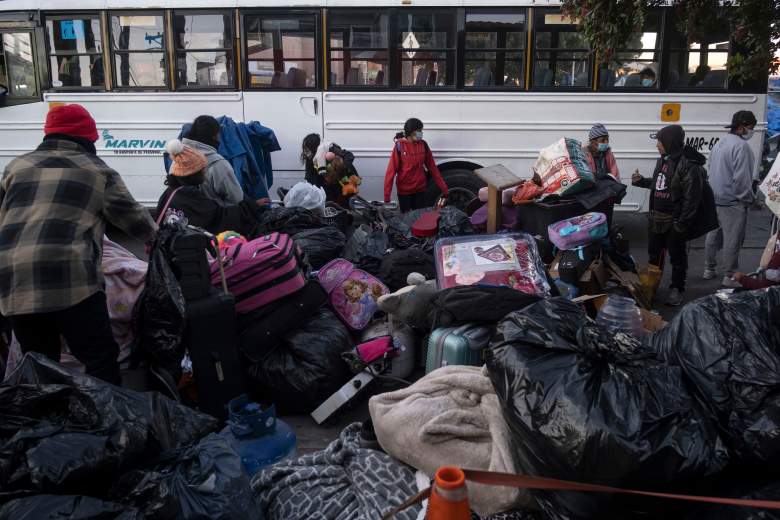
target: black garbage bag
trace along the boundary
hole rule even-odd
[[[698,507],[695,511],[685,517],[685,520],[780,520],[780,510],[774,510],[751,507],[732,506],[713,504]],[[736,480],[730,478],[722,485],[708,491],[709,496],[736,498],[751,500],[761,500],[780,501],[780,482],[771,482],[757,485],[749,480],[742,479]]]
[[[144,289],[137,302],[133,314],[133,327],[136,340],[136,354],[145,358],[155,365],[165,370],[175,382],[179,381],[181,374],[181,362],[185,353],[185,346],[183,342],[185,323],[185,302],[180,285],[171,267],[171,247],[177,236],[185,232],[179,224],[169,224],[160,228],[151,251]]]
[[[386,229],[392,247],[400,249],[419,248],[427,252],[432,252],[435,240],[432,238],[425,238],[415,237],[412,232],[412,225],[419,219],[421,215],[427,212],[433,211],[436,208],[427,208],[423,209],[415,210],[405,213],[391,216],[385,219]]]
[[[40,354],[27,353],[17,368],[0,387],[0,491],[30,491],[38,493],[65,493],[101,496],[122,469],[140,460],[193,442],[217,427],[216,419],[180,405],[156,392],[142,393],[114,386],[92,377],[72,371]]]
[[[719,436],[716,424],[688,392],[680,369],[659,361],[635,339],[624,334],[612,335],[589,319],[578,305],[560,297],[540,301],[509,315],[499,323],[487,354],[487,366],[511,432],[515,462],[522,473],[582,482],[643,489],[670,490],[672,484],[690,481],[718,472],[728,463],[728,453]],[[637,503],[606,495],[534,490],[538,504],[548,517],[554,519],[597,518],[633,518],[638,511],[627,513],[625,508],[636,507]]]
[[[250,486],[250,481],[243,469],[241,459],[233,449],[227,439],[216,434],[210,434],[194,445],[169,452],[161,456],[152,467],[133,470],[122,476],[112,489],[109,496],[114,500],[141,509],[149,520],[198,520],[203,519],[226,520],[262,520],[262,514]]]
[[[423,275],[426,279],[431,280],[436,278],[436,272],[433,254],[416,248],[402,249],[395,250],[385,256],[381,263],[379,277],[388,287],[390,291],[394,292],[408,285],[407,280],[408,275],[415,272]]]
[[[347,364],[341,359],[341,354],[353,349],[353,343],[349,332],[336,315],[328,308],[322,308],[296,330],[288,334],[281,343],[270,349],[263,361],[249,366],[248,371],[250,390],[258,401],[275,403],[278,414],[310,413],[351,378]]]
[[[344,251],[344,258],[345,258],[356,264],[365,258],[377,259],[380,263],[390,247],[389,240],[387,234],[380,230],[375,229],[367,225],[362,225],[355,229],[345,246]]]
[[[668,325],[651,336],[647,342],[669,363],[681,367],[693,387],[696,398],[709,409],[720,425],[726,444],[742,465],[754,463],[766,470],[774,469],[775,463],[780,457],[780,286],[767,289],[740,293],[725,296],[711,295],[694,301],[686,305]]]
[[[258,235],[274,232],[284,233],[292,236],[305,230],[323,227],[326,225],[322,217],[307,209],[302,207],[280,207],[267,210],[261,214],[258,226]]]
[[[344,234],[340,230],[333,226],[324,227],[306,230],[296,234],[293,238],[296,244],[302,251],[313,269],[317,270],[332,260],[339,257],[342,253],[346,243],[346,239]]]
[[[438,236],[441,238],[446,237],[460,236],[473,234],[476,232],[472,224],[468,215],[454,206],[445,206],[439,212]]]
[[[61,495],[36,495],[11,501],[0,508],[0,520],[40,520],[45,519],[92,520],[145,520],[144,516],[138,509],[111,502],[107,502],[87,496]]]

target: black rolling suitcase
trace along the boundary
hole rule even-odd
[[[235,305],[234,297],[226,291],[219,292],[213,290],[204,297],[185,302],[186,317],[185,342],[191,359],[198,398],[198,405],[201,410],[222,420],[226,419],[228,414],[227,405],[230,400],[246,392],[244,372],[238,353]],[[205,248],[201,254],[205,257]]]

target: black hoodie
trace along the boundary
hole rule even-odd
[[[673,229],[680,234],[687,235],[694,224],[702,199],[703,190],[706,183],[705,157],[693,148],[685,146],[678,152],[674,146],[669,146],[673,153],[658,159],[652,179],[643,179],[637,186],[651,189],[650,206],[650,221],[651,231],[655,233],[665,233]],[[666,148],[665,137],[659,132],[659,138]]]

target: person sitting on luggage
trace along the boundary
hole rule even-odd
[[[409,118],[404,125],[404,131],[396,135],[395,142],[385,176],[384,193],[384,202],[390,202],[394,181],[395,183],[401,212],[406,212],[426,207],[426,193],[428,185],[428,175],[429,173],[445,198],[448,194],[448,188],[435,162],[429,146],[423,139],[423,124],[418,118]]]
[[[195,119],[186,137],[181,141],[184,145],[202,152],[207,157],[206,178],[201,187],[202,191],[222,205],[238,204],[243,200],[244,194],[230,163],[217,152],[220,144],[220,124],[214,117],[207,115],[201,115]]]
[[[189,224],[202,228],[216,235],[225,231],[234,231],[249,238],[255,237],[259,216],[264,210],[267,199],[255,201],[245,196],[239,204],[223,205],[207,194],[203,187],[206,177],[206,170],[208,163],[206,156],[198,150],[185,145],[175,138],[166,144],[166,150],[173,161],[165,183],[168,187],[158,201],[157,212],[166,214],[163,218],[173,215],[186,218]]]
[[[302,143],[301,161],[305,166],[305,180],[309,183],[325,190],[327,201],[336,203],[343,207],[347,207],[350,199],[354,194],[350,188],[345,189],[341,181],[351,179],[359,185],[361,179],[354,165],[354,154],[334,143],[322,142],[319,134],[313,133],[306,136]]]
[[[620,181],[620,175],[615,158],[610,146],[610,140],[608,131],[603,124],[597,123],[590,129],[589,136],[589,144],[583,148],[591,169],[596,179],[603,179],[610,176],[616,180]]]
[[[740,272],[734,274],[733,279],[739,283],[744,288],[750,290],[761,289],[773,286],[780,285],[780,231],[777,232],[774,251],[764,271],[761,276],[750,276]]]

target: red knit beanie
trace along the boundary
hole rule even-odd
[[[89,113],[83,106],[76,104],[54,106],[49,110],[45,121],[44,132],[46,135],[53,134],[60,134],[87,139],[92,142],[98,141],[98,134],[95,121]]]

